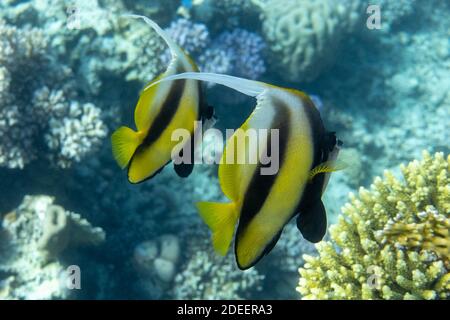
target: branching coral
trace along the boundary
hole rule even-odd
[[[397,243],[409,249],[423,249],[432,251],[438,255],[446,263],[446,267],[450,269],[450,237],[449,233],[450,227],[450,218],[441,215],[431,207],[427,207],[427,211],[422,212],[418,217],[418,221],[413,223],[394,222],[394,220],[386,226],[382,233],[385,240],[393,244]]]
[[[45,137],[46,142],[50,150],[54,161],[59,167],[66,168],[70,166],[72,162],[80,162],[95,146],[100,144],[102,140],[106,135],[106,130],[100,118],[100,110],[90,103],[81,105],[77,102],[72,102],[67,107],[65,117],[52,117],[49,122],[49,130]]]
[[[45,157],[54,160],[54,164],[64,168],[69,166],[74,162],[78,162],[88,153],[97,146],[106,135],[106,129],[100,117],[100,110],[90,103],[83,104],[77,100],[76,92],[71,75],[71,70],[65,66],[54,63],[53,58],[47,51],[47,42],[42,32],[36,29],[18,29],[0,21],[0,78],[2,82],[0,89],[0,166],[5,166],[9,168],[22,168],[37,157]]]
[[[442,153],[436,153],[433,158],[429,153],[424,152],[422,161],[414,161],[407,165],[401,167],[404,179],[399,181],[391,172],[386,171],[384,180],[376,177],[370,191],[362,188],[358,197],[351,195],[350,203],[343,207],[343,214],[336,225],[330,228],[332,241],[323,242],[317,245],[319,257],[305,256],[306,265],[299,270],[301,276],[297,290],[307,299],[450,299],[450,275],[448,267],[448,229],[450,209],[450,156],[445,159]],[[412,226],[416,227],[413,232],[408,232]]]
[[[312,81],[327,67],[331,64],[336,56],[336,51],[341,41],[346,34],[351,31],[361,15],[360,10],[360,1],[356,0],[340,1],[320,0],[316,1],[302,0],[289,0],[285,1],[271,0],[262,4],[263,14],[263,32],[269,45],[269,52],[270,64],[275,72],[289,81]]]

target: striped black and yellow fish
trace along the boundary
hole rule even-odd
[[[184,145],[170,139],[175,129],[185,129],[189,131],[192,139],[196,131],[195,121],[205,120],[212,117],[212,109],[204,104],[202,98],[201,86],[199,81],[186,79],[181,81],[160,83],[153,85],[156,81],[181,72],[197,72],[198,68],[191,58],[176,44],[170,38],[155,22],[143,16],[135,15],[124,15],[128,17],[142,19],[157,32],[167,44],[172,55],[172,61],[165,72],[147,85],[141,93],[135,109],[134,118],[137,131],[123,126],[116,130],[111,137],[113,156],[121,168],[128,168],[128,178],[131,183],[139,183],[152,177],[171,161],[172,152],[182,153]],[[173,164],[178,175],[184,177],[189,175],[193,168],[193,151],[190,163]]]
[[[212,231],[212,238],[214,249],[222,255],[226,254],[235,234],[235,255],[239,269],[247,269],[255,265],[261,258],[272,250],[279,238],[284,227],[293,217],[297,216],[297,226],[305,239],[312,242],[319,242],[324,236],[327,229],[327,217],[321,198],[326,186],[330,172],[342,169],[336,158],[341,144],[333,133],[325,130],[320,114],[309,97],[301,91],[282,88],[259,82],[223,75],[203,73],[185,73],[169,77],[163,81],[186,79],[208,81],[227,86],[243,93],[257,98],[257,105],[255,109],[240,129],[278,129],[279,170],[274,175],[262,175],[261,170],[264,166],[261,160],[262,152],[272,151],[270,132],[258,138],[265,150],[256,151],[247,144],[243,146],[236,143],[236,132],[227,142],[219,168],[219,180],[223,193],[230,199],[230,203],[201,202],[197,204],[201,217]],[[249,159],[255,151],[259,160],[252,164],[228,163],[227,155],[232,151],[234,156],[240,152]]]

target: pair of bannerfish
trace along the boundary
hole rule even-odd
[[[262,175],[260,169],[264,166],[259,160],[254,164],[220,162],[218,172],[221,189],[230,202],[226,203],[206,202],[196,203],[201,217],[211,230],[214,249],[222,255],[226,255],[235,234],[234,250],[237,264],[240,269],[247,269],[253,266],[275,246],[285,225],[296,215],[298,228],[305,239],[312,242],[318,242],[324,237],[327,227],[327,217],[321,197],[325,189],[331,172],[342,168],[337,158],[341,143],[332,132],[326,132],[319,112],[311,100],[304,92],[222,74],[201,73],[192,59],[153,21],[143,16],[125,15],[129,17],[142,19],[158,33],[170,48],[172,59],[166,71],[147,85],[141,93],[134,114],[137,131],[123,126],[112,134],[113,155],[121,168],[128,168],[128,178],[131,183],[138,183],[152,177],[171,161],[172,152],[180,143],[171,139],[173,130],[181,128],[189,131],[192,138],[196,133],[195,121],[208,121],[213,115],[211,108],[206,105],[200,82],[207,81],[226,86],[257,99],[257,104],[253,112],[243,124],[240,129],[268,129],[265,139],[266,151],[271,147],[270,129],[278,129],[279,149],[279,169],[275,175]],[[237,137],[233,134],[223,150],[222,159],[230,152],[259,152],[245,144],[228,143]],[[175,171],[182,177],[188,176],[194,167],[192,163],[174,164]],[[235,150],[239,147],[245,150]]]

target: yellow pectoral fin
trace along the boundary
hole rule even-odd
[[[234,203],[225,203],[203,202],[198,202],[196,205],[199,211],[200,215],[204,221],[212,231],[212,236],[213,246],[216,252],[217,252],[223,256],[225,256],[232,241],[235,227],[237,220],[237,216]]]
[[[309,181],[311,182],[315,176],[321,173],[329,173],[342,170],[346,168],[349,166],[345,162],[337,160],[338,161],[327,161],[320,164],[313,168],[310,172],[309,177]]]
[[[140,143],[143,142],[138,132],[136,132],[131,129],[127,127],[121,127],[113,133],[111,139],[113,155],[115,159],[119,166],[123,169],[127,166]]]

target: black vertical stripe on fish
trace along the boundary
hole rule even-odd
[[[183,162],[179,164],[174,164],[174,169],[178,176],[182,178],[186,178],[187,177],[192,173],[194,166],[195,150],[195,146],[194,139],[195,133],[193,133],[190,137],[188,142],[186,142],[186,145],[190,146],[189,155],[189,160],[187,164]],[[180,160],[181,159],[183,159],[184,153],[184,148],[182,148],[179,153]]]
[[[142,143],[138,148],[136,152],[140,152],[140,149],[145,148],[149,146],[156,141],[167,127],[175,115],[179,107],[185,88],[186,80],[178,80],[174,81],[168,94],[165,100],[160,109],[160,112],[156,116],[149,130],[147,135],[144,139]]]
[[[325,129],[319,112],[312,102],[309,98],[302,98],[301,101],[305,105],[304,109],[309,121],[310,126],[311,130],[312,142],[313,150],[314,154],[312,166],[310,169],[312,169],[319,164],[323,162],[324,155],[323,152],[323,141],[325,134]]]
[[[261,175],[261,168],[264,167],[260,162],[254,172],[248,187],[245,193],[237,231],[237,237],[241,234],[250,222],[257,214],[261,209],[269,194],[278,174],[270,175]],[[282,102],[277,100],[275,101],[277,108],[277,113],[270,127],[274,129],[279,129],[279,169],[283,166],[285,159],[290,131],[289,122],[290,124],[290,115],[288,107]],[[269,131],[267,145],[267,151],[272,152],[270,129]]]
[[[314,178],[306,187],[304,191],[294,216],[297,215],[297,227],[305,239],[311,242],[315,243],[321,240],[325,235],[327,227],[327,219],[325,209],[321,199],[323,188],[325,181],[325,174],[317,174]],[[311,169],[323,162],[328,160],[329,154],[336,143],[336,138],[334,133],[326,133],[320,115],[316,108],[307,108],[307,114],[311,121],[316,127],[312,127],[316,133],[313,137],[314,141],[314,161]]]
[[[205,119],[208,112],[208,109],[209,107],[206,101],[206,99],[204,95],[202,83],[199,80],[198,82],[199,102],[199,111],[198,120],[202,120]]]
[[[161,107],[161,110],[155,118],[153,124],[149,130],[149,132],[142,143],[138,147],[132,157],[128,168],[129,171],[135,156],[143,152],[155,141],[159,138],[164,130],[170,122],[176,113],[178,109],[185,87],[186,80],[179,80],[175,81],[171,88],[165,101]],[[166,164],[153,174],[147,178],[138,183],[141,183],[152,178],[160,172],[170,161],[170,159]]]
[[[304,109],[309,121],[311,130],[313,153],[313,162],[310,170],[326,160],[329,153],[328,148],[324,146],[326,138],[326,132],[319,112],[312,102],[309,98],[302,98],[302,101],[306,107]],[[294,216],[300,211],[305,210],[305,208],[318,201],[320,201],[322,188],[324,181],[324,174],[319,174],[314,177],[312,182],[306,185],[296,211],[293,215]]]

